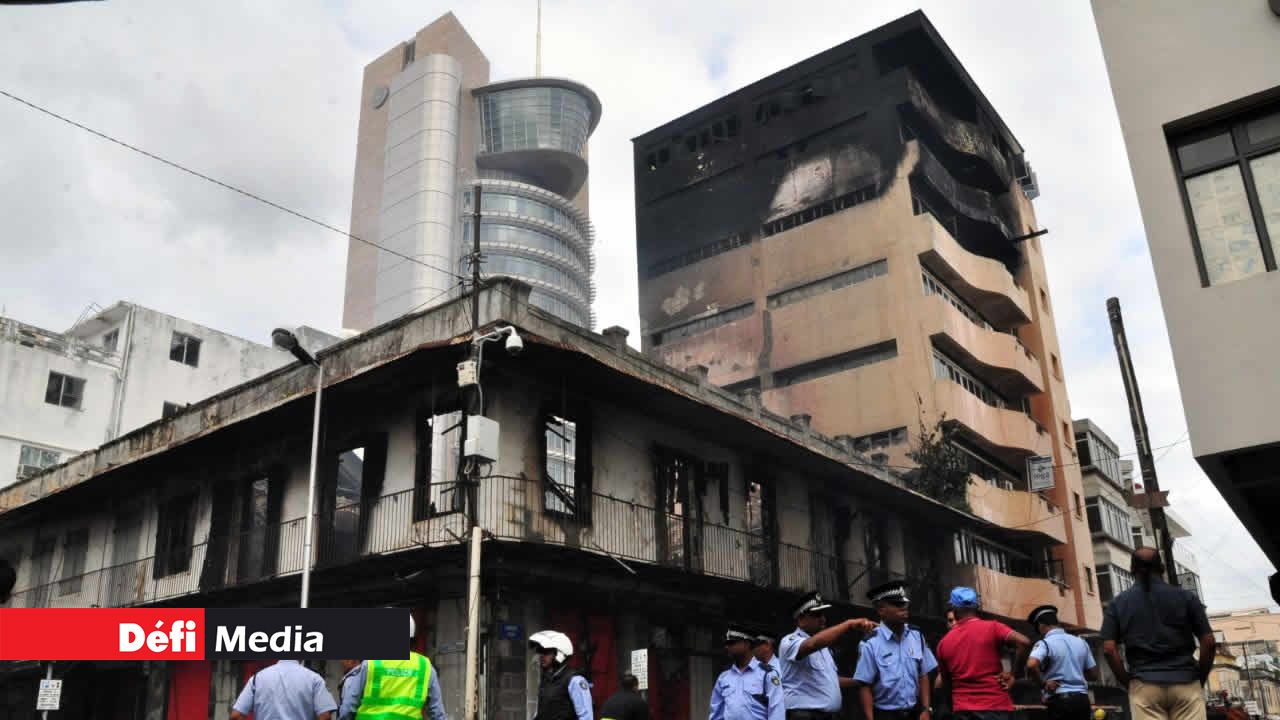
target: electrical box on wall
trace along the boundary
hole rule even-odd
[[[476,361],[470,359],[457,363],[458,387],[463,388],[476,385],[478,380],[478,370]]]
[[[467,415],[466,436],[463,452],[464,456],[479,462],[497,462],[499,453],[499,423],[492,419],[478,415]]]

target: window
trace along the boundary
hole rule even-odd
[[[1068,449],[1072,449],[1073,433],[1072,435],[1070,424],[1065,419],[1062,423],[1062,439],[1064,444]]]
[[[1053,374],[1056,379],[1060,381],[1064,380],[1059,360],[1056,354],[1050,353]]]
[[[652,335],[653,345],[658,346],[717,328],[750,316],[754,311],[754,303],[748,303],[743,305],[717,313],[697,318],[665,329]]]
[[[48,596],[50,591],[51,575],[53,567],[53,559],[56,548],[56,540],[52,538],[42,538],[35,541],[32,557],[32,568],[29,587],[35,589],[30,598],[29,607],[44,607],[48,605]]]
[[[117,329],[104,334],[102,338],[102,349],[113,354],[118,349],[119,330]]]
[[[21,445],[18,467],[16,475],[17,479],[24,479],[40,472],[49,467],[58,464],[60,457],[60,453],[54,451],[26,445]]]
[[[1084,518],[1084,512],[1083,505],[1080,494],[1077,492],[1073,492],[1073,501],[1076,518]]]
[[[1042,308],[1047,314],[1049,311],[1049,303],[1047,293],[1044,288],[1040,288],[1039,293]]]
[[[1087,500],[1086,504],[1089,527],[1092,533],[1102,533],[1124,547],[1131,547],[1132,537],[1130,530],[1129,515],[1124,509],[1104,497],[1094,497]]]
[[[59,595],[66,595],[80,593],[88,548],[88,528],[82,528],[68,533],[64,538],[61,579],[59,585]]]
[[[464,507],[465,494],[460,484],[459,472],[462,465],[462,437],[464,433],[464,420],[461,412],[454,411],[435,414],[424,410],[419,417],[417,425],[417,449],[415,476],[413,518],[416,523],[436,515],[461,511]]]
[[[776,309],[823,293],[837,290],[887,274],[887,261],[883,259],[778,293],[769,297],[767,302],[769,309]]]
[[[1144,547],[1144,535],[1145,535],[1143,527],[1139,525],[1136,525],[1131,527],[1131,534],[1133,541],[1133,546],[1135,549]]]
[[[971,322],[979,327],[988,330],[994,329],[973,306],[961,298],[944,283],[928,270],[922,270],[922,276],[923,288],[925,296],[938,295],[950,304]]]
[[[1076,434],[1076,444],[1082,468],[1092,470],[1101,474],[1116,486],[1123,488],[1119,456],[1115,449],[1091,433],[1083,432]]]
[[[198,367],[201,342],[198,338],[178,332],[174,332],[171,339],[170,359],[194,367]]]
[[[674,257],[652,263],[648,270],[648,277],[652,278],[665,274],[708,258],[732,250],[750,243],[750,236],[746,233],[734,233],[700,246]]]
[[[866,202],[874,198],[876,194],[876,185],[868,185],[831,200],[811,206],[802,210],[766,223],[762,227],[762,236],[767,237],[813,221],[840,211],[848,209]]]
[[[876,449],[883,449],[895,445],[902,445],[907,443],[908,435],[906,426],[894,429],[870,434],[852,438],[850,442],[854,450],[861,453],[866,453]]]
[[[172,498],[160,504],[158,512],[155,548],[154,577],[159,578],[187,571],[190,565],[193,542],[196,498],[196,494],[192,493]]]
[[[85,380],[55,372],[50,371],[46,391],[45,402],[51,404],[74,409],[80,409],[83,397]]]
[[[1099,594],[1102,602],[1108,602],[1117,595],[1132,587],[1135,581],[1131,573],[1127,570],[1118,566],[1108,565],[1099,566],[1096,571]]]
[[[896,340],[889,341],[794,366],[777,372],[774,377],[777,387],[784,387],[805,382],[838,373],[889,360],[897,357],[897,347]]]
[[[162,410],[162,419],[166,420],[176,416],[185,409],[184,405],[178,403],[164,402]]]
[[[996,408],[1008,409],[1022,406],[1025,412],[1029,405],[1025,400],[1015,404],[1002,396],[993,388],[970,373],[940,351],[934,347],[934,374],[936,378],[949,380],[960,385],[967,391],[980,399],[985,403]]]
[[[1086,566],[1084,567],[1085,583],[1086,589],[1090,594],[1094,594],[1095,590],[1093,570],[1091,567]]]
[[[1277,257],[1280,253],[1280,107],[1274,105],[1259,112],[1238,116],[1170,139],[1174,163],[1181,180],[1184,207],[1188,218],[1202,286],[1219,285],[1277,269]]]
[[[239,493],[239,521],[237,570],[236,577],[240,580],[252,580],[270,576],[275,573],[279,542],[280,524],[279,519],[281,494],[283,489],[281,482],[268,474],[245,477]]]
[[[547,512],[576,517],[579,504],[575,474],[577,447],[577,422],[552,414],[544,420],[544,462],[545,480],[544,501]],[[590,498],[581,498],[588,502]]]

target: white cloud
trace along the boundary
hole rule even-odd
[[[0,87],[343,228],[347,222],[362,65],[452,8],[490,58],[495,79],[533,74],[534,2],[380,2],[178,4],[150,1],[6,9],[0,23],[0,43],[7,51]],[[127,298],[248,337],[263,339],[274,324],[296,321],[333,329],[339,325],[346,239],[128,152],[0,98],[0,216],[5,217],[0,302],[13,317],[56,328],[66,327],[87,303]],[[1108,295],[1122,298],[1155,444],[1171,443],[1186,430],[1176,380],[1111,95],[1087,3],[924,2],[924,10],[1029,152],[1044,191],[1036,210],[1051,234],[1042,238],[1074,414],[1092,417],[1128,451],[1134,447],[1103,304]],[[620,324],[637,331],[631,138],[716,97],[915,9],[918,2],[855,3],[821,0],[806,3],[545,1],[543,74],[569,76],[589,84],[602,98],[605,115],[591,143],[591,204],[600,242],[599,325]],[[1157,468],[1196,536],[1210,606],[1268,605],[1265,580],[1269,565],[1196,466],[1186,443],[1170,449]]]

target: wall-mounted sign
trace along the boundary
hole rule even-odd
[[[1033,456],[1027,458],[1026,463],[1029,490],[1034,492],[1052,489],[1055,485],[1053,472],[1054,462],[1052,456]]]

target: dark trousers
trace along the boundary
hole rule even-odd
[[[889,710],[878,708],[874,709],[874,720],[917,720],[921,712],[921,708],[917,706],[909,709],[893,710]]]
[[[786,710],[786,720],[838,720],[839,715],[835,713],[830,713],[822,711],[797,709],[795,710]]]
[[[1092,713],[1092,709],[1088,693],[1053,694],[1046,702],[1047,713],[1049,720],[1090,720]]]

